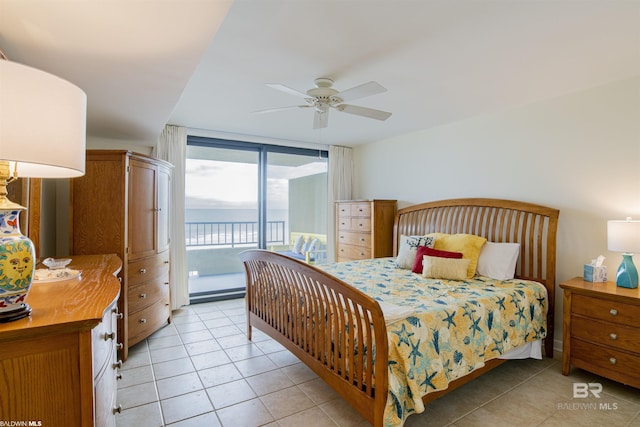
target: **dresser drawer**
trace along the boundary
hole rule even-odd
[[[166,278],[161,277],[135,286],[130,286],[128,292],[128,299],[129,315],[138,311],[150,305],[155,304],[160,301],[169,301],[169,295],[168,274]]]
[[[149,280],[162,275],[168,275],[169,269],[169,251],[164,251],[166,252],[154,256],[133,262],[128,263],[128,285],[131,286],[142,283]]]
[[[371,243],[371,234],[360,233],[345,231],[341,230],[338,234],[338,240],[340,244],[344,244],[358,246],[370,247]]]
[[[154,332],[169,321],[170,315],[169,299],[165,301],[159,301],[155,304],[134,313],[129,313],[128,318],[128,346],[130,347],[148,336]]]
[[[365,247],[349,245],[345,245],[339,244],[337,252],[337,257],[341,259],[348,259],[352,260],[367,259],[371,258],[371,250],[369,247]]]
[[[117,310],[115,304],[108,308],[104,315],[102,320],[92,331],[92,343],[93,367],[94,379],[98,376],[106,369],[105,366],[114,358],[115,346],[117,337],[116,332],[116,324],[115,315]]]
[[[362,217],[361,218],[355,217],[349,217],[347,218],[339,218],[338,227],[339,230],[359,232],[371,232],[371,222],[370,218]]]
[[[571,336],[596,343],[634,352],[640,357],[640,328],[636,328],[628,327],[615,323],[596,320],[579,316],[571,316]]]
[[[94,387],[95,399],[95,427],[116,427],[114,413],[114,409],[118,406],[116,401],[117,395],[117,387],[116,382],[117,368],[111,365],[96,382]]]
[[[370,217],[371,215],[371,204],[369,203],[358,203],[356,204],[351,204],[350,207],[350,215],[356,217]]]
[[[572,303],[571,310],[573,314],[577,314],[610,322],[636,327],[640,327],[640,306],[604,299],[595,298],[575,293],[572,297]]]
[[[640,356],[591,343],[578,339],[572,338],[570,343],[571,361],[575,366],[614,380],[640,388]]]

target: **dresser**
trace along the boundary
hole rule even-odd
[[[585,282],[581,277],[559,283],[564,292],[563,301],[563,349],[562,374],[569,375],[571,365],[602,376],[640,389],[640,288],[633,289],[618,287],[613,282],[597,283]]]
[[[336,258],[337,262],[344,261],[393,256],[393,226],[396,210],[396,200],[351,200],[336,202],[335,210],[336,214]]]
[[[120,358],[127,360],[128,348],[144,339],[171,321],[170,288],[170,251],[169,230],[171,165],[161,160],[123,150],[87,150],[85,176],[71,180],[71,231],[70,254],[116,253],[123,261],[123,270],[121,274],[121,294],[118,305],[123,317],[118,323],[118,335],[123,345]]]
[[[116,400],[116,385],[119,364],[116,360],[116,321],[119,314],[117,308],[120,285],[116,277],[122,266],[120,259],[114,255],[73,256],[69,268],[82,271],[80,278],[51,282],[34,282],[26,300],[32,309],[30,317],[7,323],[0,323],[0,416],[0,420],[41,423],[28,425],[57,426],[115,426],[114,414],[120,410]]]

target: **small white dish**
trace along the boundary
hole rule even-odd
[[[46,258],[42,263],[47,267],[50,269],[61,269],[66,267],[72,260],[70,259],[62,259]]]

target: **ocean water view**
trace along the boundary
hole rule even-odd
[[[257,209],[185,209],[185,240],[187,247],[202,247],[206,246],[231,247],[256,244],[258,240],[258,218]],[[285,243],[288,239],[288,210],[284,209],[268,210],[267,217],[267,243]]]
[[[216,222],[249,221],[256,222],[258,217],[257,209],[185,209],[185,222]],[[268,221],[288,221],[288,209],[272,209],[267,212]]]

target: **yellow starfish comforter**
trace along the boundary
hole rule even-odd
[[[501,356],[513,349],[546,336],[546,314],[547,310],[546,289],[537,282],[521,280],[500,281],[481,276],[462,281],[428,279],[411,271],[397,268],[393,257],[316,266],[378,300],[385,313],[389,346],[389,389],[385,411],[385,426],[401,426],[409,415],[425,411],[421,397],[432,391],[446,389],[449,382],[465,375],[484,365],[485,361]],[[386,313],[390,307],[406,315],[388,319]]]

